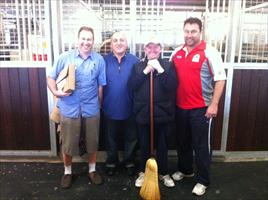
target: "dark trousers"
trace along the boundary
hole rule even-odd
[[[162,124],[155,124],[154,129],[154,145],[156,149],[156,158],[158,166],[158,170],[160,174],[164,175],[168,174],[168,149],[167,142],[168,124],[164,123]],[[139,140],[140,150],[141,156],[140,171],[145,171],[145,167],[147,159],[149,159],[151,155],[150,148],[150,126],[148,125],[144,125],[138,124],[137,127],[138,128]]]
[[[136,126],[135,121],[133,117],[128,118],[130,119],[122,120],[116,120],[110,119],[105,116],[104,117],[104,125],[106,149],[107,153],[106,166],[109,167],[115,167],[117,166],[119,161],[118,154],[118,141],[123,140],[124,144],[123,159],[123,163],[126,167],[130,167],[134,166],[135,152],[136,147],[137,143],[137,139]]]
[[[197,182],[208,186],[210,182],[209,168],[210,168],[212,152],[211,147],[211,133],[210,135],[211,120],[204,116],[207,108],[203,108],[187,110],[184,110],[177,107],[176,112],[177,144],[178,166],[178,170],[185,174],[189,174],[193,173],[193,150],[195,154],[195,161],[197,173],[196,174]]]

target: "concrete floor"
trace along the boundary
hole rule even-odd
[[[87,174],[87,163],[74,163],[73,169],[74,177],[73,185],[70,189],[64,190],[60,188],[60,181],[63,171],[62,163],[34,162],[0,162],[0,199],[31,199],[35,200],[42,199],[67,199],[114,200],[139,200],[139,189],[134,186],[135,177],[129,177],[124,169],[120,169],[117,175],[112,177],[106,176],[103,169],[104,163],[98,163],[97,168],[104,176],[105,182],[102,186],[96,186],[88,183]],[[211,184],[204,196],[198,197],[192,195],[191,190],[195,183],[195,178],[189,178],[176,183],[175,188],[167,188],[160,183],[160,188],[162,200],[185,200],[190,199],[223,200],[255,200],[268,199],[268,161],[248,162],[214,162],[211,167]],[[176,167],[176,161],[170,161],[170,171],[173,172]]]

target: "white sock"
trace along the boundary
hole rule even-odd
[[[70,166],[64,166],[64,174],[72,174],[72,165],[68,165]]]
[[[89,173],[96,171],[96,163],[90,163],[88,164],[89,168]]]

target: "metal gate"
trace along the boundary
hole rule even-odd
[[[204,38],[210,43],[221,51],[225,62],[231,62],[232,55],[235,62],[249,62],[264,63],[268,61],[268,49],[267,22],[268,4],[267,0],[183,0],[176,1],[174,0],[61,0],[57,1],[45,0],[3,0],[0,4],[0,60],[5,61],[46,61],[53,45],[53,52],[55,56],[60,53],[75,47],[77,32],[78,28],[83,25],[88,25],[93,27],[96,33],[95,50],[99,52],[102,48],[104,55],[110,48],[106,45],[107,41],[113,32],[117,30],[125,31],[128,37],[129,43],[129,51],[140,57],[143,56],[143,46],[144,38],[156,32],[164,46],[163,56],[168,57],[170,52],[179,44],[183,43],[182,32],[183,21],[190,16],[200,17],[204,23]]]

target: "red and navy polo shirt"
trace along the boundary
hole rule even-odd
[[[208,46],[202,39],[201,43],[190,52],[188,53],[186,46],[182,45],[175,49],[174,53],[172,55],[172,60],[175,66],[178,79],[177,95],[176,102],[177,106],[183,109],[187,109],[200,108],[205,107],[209,105],[212,98],[213,92],[213,81],[226,80],[226,76],[221,57],[219,52],[215,48]]]

